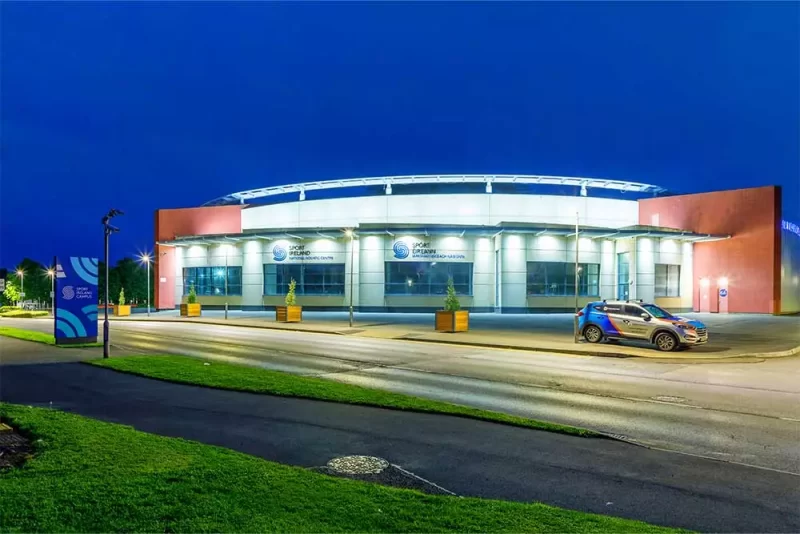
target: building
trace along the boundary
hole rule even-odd
[[[578,305],[597,299],[643,299],[677,311],[788,313],[800,311],[800,233],[797,226],[782,219],[779,186],[674,196],[658,187],[641,183],[548,176],[448,175],[365,178],[304,183],[236,193],[195,208],[157,210],[155,218],[156,264],[156,301],[158,309],[174,309],[193,287],[204,307],[257,310],[281,305],[290,279],[296,280],[298,303],[311,310],[346,310],[352,304],[357,311],[431,311],[441,307],[448,280],[452,279],[463,306],[475,312],[527,313],[575,310],[575,267],[578,263]]]

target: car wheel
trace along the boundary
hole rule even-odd
[[[587,341],[591,343],[599,343],[603,338],[603,333],[601,329],[595,325],[588,325],[584,330],[584,336]]]
[[[661,332],[656,335],[654,342],[658,350],[666,352],[673,351],[679,346],[677,339],[674,335],[668,332]]]

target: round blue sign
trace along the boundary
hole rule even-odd
[[[724,288],[723,288],[719,290],[719,293],[720,297],[727,297],[728,293],[728,290]]]

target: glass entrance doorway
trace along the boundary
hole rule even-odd
[[[618,285],[617,298],[620,300],[628,300],[630,297],[630,252],[617,253],[617,269]]]

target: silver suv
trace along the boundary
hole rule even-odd
[[[589,343],[596,343],[611,339],[633,339],[650,341],[661,351],[672,351],[684,346],[691,346],[706,343],[708,339],[707,328],[703,323],[674,315],[654,304],[643,303],[642,301],[600,301],[587,304],[578,314],[579,320],[579,331]]]

